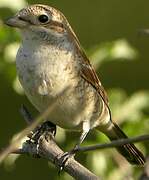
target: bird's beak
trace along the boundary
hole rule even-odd
[[[9,26],[19,28],[24,28],[30,23],[28,22],[24,19],[19,16],[16,15],[16,16],[11,17],[7,19],[4,23]]]

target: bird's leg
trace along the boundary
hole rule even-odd
[[[63,170],[64,167],[68,159],[75,156],[75,151],[81,144],[84,140],[88,133],[90,129],[89,123],[85,121],[84,123],[83,121],[83,129],[80,137],[78,141],[72,150],[69,151],[64,153],[60,158],[61,159],[60,170],[60,171]]]
[[[82,143],[87,135],[89,131],[83,131],[81,134],[81,135],[78,142],[77,143],[71,151],[73,154],[73,151],[79,147]]]

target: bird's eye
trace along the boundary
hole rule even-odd
[[[40,15],[38,18],[38,20],[42,23],[47,23],[49,21],[49,17],[47,15],[43,14],[44,15]]]

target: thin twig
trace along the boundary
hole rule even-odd
[[[145,134],[147,135],[143,135],[131,138],[124,139],[114,140],[110,143],[98,144],[96,145],[83,147],[79,147],[74,150],[74,152],[83,152],[96,150],[108,148],[114,148],[118,146],[124,145],[130,143],[140,142],[145,141],[149,141],[149,134]]]

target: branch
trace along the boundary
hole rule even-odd
[[[50,106],[49,106],[47,110],[34,120],[33,119],[31,115],[28,111],[25,106],[22,106],[21,111],[22,114],[26,122],[29,124],[28,127],[21,131],[19,135],[16,139],[16,140],[11,143],[0,155],[0,162],[2,162],[8,154],[12,153],[23,154],[30,154],[34,156],[35,157],[39,156],[44,158],[48,160],[60,168],[62,162],[61,161],[61,156],[64,152],[58,147],[53,138],[52,134],[46,131],[41,134],[40,133],[39,139],[33,139],[36,140],[32,142],[32,139],[27,141],[23,143],[21,150],[17,148],[20,143],[22,139],[38,126],[42,121],[46,119],[54,108],[57,102],[58,98],[57,98],[54,103]],[[65,171],[70,175],[76,179],[81,180],[99,180],[100,178],[95,175],[86,168],[72,158],[67,160],[64,170]]]
[[[64,153],[56,144],[53,139],[49,139],[51,140],[47,142],[44,137],[40,139],[39,148],[39,154],[43,157],[51,161],[52,162],[57,166],[61,165],[61,161],[60,158],[63,153]],[[81,164],[74,160],[74,158],[71,158],[70,160],[69,158],[64,168],[65,171],[70,175],[76,179],[83,180],[98,180],[101,179],[92,173],[87,169],[81,165]]]
[[[61,164],[61,160],[60,158],[63,153],[64,153],[57,145],[54,140],[52,135],[50,134],[43,134],[38,141],[38,148],[37,150],[37,145],[33,143],[29,143],[27,142],[23,145],[22,149],[18,149],[12,152],[12,153],[21,154],[29,154],[35,157],[38,155],[39,156],[48,160],[52,163],[56,165],[56,167],[60,168]],[[100,180],[100,178],[95,175],[75,160],[73,159],[75,158],[69,158],[64,168],[64,172],[65,171],[74,178],[80,180]],[[38,153],[37,152],[38,149]]]

